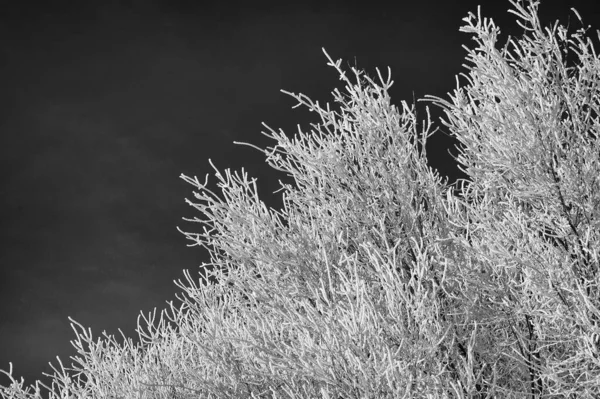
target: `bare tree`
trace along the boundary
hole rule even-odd
[[[455,90],[450,102],[437,98],[429,98],[443,107],[448,120],[445,124],[464,146],[458,158],[470,180],[460,205],[451,198],[448,215],[451,223],[469,232],[470,263],[460,265],[464,299],[471,299],[471,313],[485,316],[470,321],[484,327],[480,338],[487,340],[486,350],[479,353],[488,365],[497,365],[497,371],[482,379],[482,383],[505,395],[521,397],[527,392],[533,397],[596,397],[600,391],[599,335],[598,256],[599,146],[598,142],[600,63],[591,40],[585,37],[586,28],[570,34],[566,28],[557,24],[543,30],[537,17],[538,2],[521,3],[513,2],[515,14],[526,33],[521,39],[508,41],[503,49],[496,49],[498,29],[493,22],[471,14],[462,30],[476,35],[477,48],[469,52],[468,59],[471,63],[467,86]],[[568,57],[575,61],[568,66]]]
[[[196,202],[187,201],[202,214],[203,233],[184,233],[193,244],[206,247],[212,256],[208,275],[217,282],[198,284],[185,272],[189,286],[178,283],[187,296],[154,326],[154,317],[147,318],[148,332],[139,330],[142,346],[135,349],[129,340],[123,348],[113,340],[93,342],[91,332],[76,333],[81,366],[69,369],[87,377],[75,384],[64,370],[55,376],[59,390],[53,397],[180,398],[450,398],[599,397],[600,388],[598,264],[599,106],[600,62],[584,29],[571,34],[562,26],[542,29],[537,16],[537,2],[511,4],[525,31],[523,37],[497,49],[497,28],[492,21],[470,13],[462,30],[474,35],[478,47],[468,53],[469,73],[447,101],[433,96],[425,99],[445,110],[445,125],[462,145],[457,158],[470,180],[460,182],[460,194],[427,166],[425,144],[432,134],[429,113],[419,130],[414,107],[402,102],[401,111],[391,105],[387,91],[393,82],[379,75],[380,85],[354,68],[355,84],[325,52],[346,86],[347,96],[333,91],[340,110],[323,109],[303,95],[290,94],[320,116],[322,122],[290,139],[282,132],[264,132],[278,143],[265,151],[269,165],[292,176],[294,184],[282,184],[284,211],[269,210],[257,196],[256,181],[245,175],[215,172],[223,199],[196,178],[181,177],[196,187]],[[16,383],[0,391],[5,398],[35,398]],[[574,66],[564,64],[565,51],[577,58]]]

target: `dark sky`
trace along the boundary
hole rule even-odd
[[[24,2],[0,10],[0,369],[7,370],[13,361],[14,377],[24,377],[27,386],[51,371],[48,362],[58,365],[56,355],[69,367],[75,352],[69,341],[76,338],[67,318],[71,316],[98,337],[105,331],[119,337],[118,328],[137,342],[136,320],[140,312],[161,311],[179,290],[172,281],[182,279],[185,268],[197,275],[198,265],[209,260],[203,249],[186,247],[185,237],[176,230],[199,231],[200,225],[182,221],[182,217],[202,216],[183,201],[193,197],[193,188],[178,177],[181,173],[202,178],[209,172],[213,189],[215,180],[208,158],[220,169],[246,170],[258,180],[259,193],[269,207],[281,207],[278,179],[285,177],[267,166],[262,153],[232,141],[249,142],[263,148],[276,143],[260,134],[262,121],[293,136],[298,123],[308,130],[308,123],[319,121],[303,108],[291,109],[297,102],[279,89],[303,93],[322,104],[332,101],[331,90],[343,87],[334,68],[328,67],[322,48],[346,67],[355,63],[375,78],[375,66],[386,72],[389,65],[395,83],[390,92],[394,104],[431,94],[443,97],[456,86],[454,76],[463,70],[464,44],[470,45],[470,36],[457,31],[468,11],[476,11],[477,1],[418,0],[396,1],[395,8],[372,1],[328,3],[324,1],[282,1],[270,5],[251,0],[240,4],[220,1],[209,7],[205,1],[86,1],[58,2],[47,0],[40,5]],[[588,24],[599,29],[598,16],[588,1],[554,1],[541,3],[542,21],[566,20],[570,7],[575,6]],[[454,180],[459,174],[446,152],[452,141],[437,133],[428,148],[431,165]],[[519,33],[507,1],[488,1],[481,10],[492,18],[507,32]],[[0,375],[0,384],[8,385],[8,377]]]

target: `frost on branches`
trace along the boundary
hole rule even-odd
[[[53,398],[440,398],[528,397],[587,398],[600,396],[599,189],[599,155],[600,61],[584,28],[571,33],[564,26],[541,27],[537,14],[538,2],[511,2],[524,34],[498,48],[498,28],[489,19],[470,14],[462,31],[472,34],[477,46],[467,54],[470,65],[464,86],[458,86],[448,100],[428,96],[425,100],[445,110],[444,126],[461,142],[458,159],[470,179],[453,188],[427,166],[425,148],[431,129],[430,115],[418,130],[415,110],[402,101],[402,111],[391,105],[387,91],[393,82],[379,75],[379,84],[354,69],[352,79],[325,53],[346,86],[347,95],[333,91],[340,111],[321,108],[305,96],[288,93],[320,116],[321,122],[290,139],[282,132],[264,132],[278,143],[265,151],[268,164],[294,178],[294,185],[282,185],[284,208],[281,212],[267,209],[257,196],[256,182],[245,174],[216,173],[223,200],[196,178],[181,177],[196,187],[194,207],[202,214],[203,233],[184,233],[190,241],[211,251],[211,281],[199,285],[185,272],[189,287],[177,282],[187,295],[154,327],[154,316],[145,320],[149,331],[138,330],[144,345],[135,348],[129,339],[122,348],[112,337],[94,343],[90,331],[76,332],[79,365],[56,374]],[[34,398],[39,393],[26,391],[16,382],[1,390],[3,398]]]

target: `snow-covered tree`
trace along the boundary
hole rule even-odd
[[[490,372],[481,382],[517,396],[528,392],[535,397],[595,397],[600,391],[600,304],[598,271],[600,178],[599,157],[600,61],[584,28],[570,35],[566,28],[557,24],[543,30],[537,17],[537,1],[526,6],[513,2],[519,23],[527,33],[517,41],[511,40],[501,49],[496,48],[498,30],[491,21],[470,15],[463,30],[475,34],[478,47],[467,56],[472,65],[465,87],[457,88],[450,102],[434,98],[445,110],[448,127],[464,147],[458,158],[471,182],[463,193],[469,205],[448,201],[449,222],[469,232],[468,242],[463,240],[466,261],[454,263],[461,277],[464,304],[472,303],[464,312],[471,313],[469,325],[482,329],[480,350],[475,352]]]
[[[353,80],[325,53],[346,85],[347,96],[333,91],[340,110],[323,109],[305,96],[288,93],[320,116],[321,121],[292,139],[269,128],[266,134],[278,143],[264,152],[269,165],[292,176],[294,184],[282,184],[284,210],[269,210],[258,197],[254,178],[215,170],[223,198],[207,189],[207,181],[181,176],[196,187],[194,207],[205,217],[195,220],[205,225],[202,233],[184,233],[190,241],[211,251],[211,281],[200,285],[185,273],[189,286],[178,283],[187,295],[154,325],[154,317],[147,318],[148,332],[139,329],[142,345],[135,347],[130,340],[120,347],[112,337],[94,342],[90,331],[76,331],[80,365],[57,373],[54,397],[125,398],[439,398],[529,397],[584,398],[600,397],[599,155],[600,61],[584,28],[571,33],[559,24],[543,29],[537,16],[538,2],[510,2],[525,34],[499,47],[494,21],[470,13],[462,30],[473,35],[477,46],[468,53],[469,71],[448,100],[429,96],[422,100],[444,109],[443,125],[461,143],[457,160],[470,178],[453,187],[427,166],[425,149],[432,125],[429,117],[419,126],[414,107],[402,101],[401,110],[391,104],[387,91],[393,82],[379,73],[380,84],[353,68]],[[36,398],[16,382],[0,391],[4,398]]]

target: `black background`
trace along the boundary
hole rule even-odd
[[[182,173],[202,179],[208,172],[213,189],[215,178],[207,159],[211,158],[219,170],[243,168],[258,179],[259,194],[269,207],[281,208],[278,179],[286,178],[265,164],[263,154],[246,146],[233,145],[233,140],[248,142],[263,148],[276,143],[260,134],[262,121],[293,136],[298,123],[307,131],[310,123],[319,121],[303,107],[291,109],[297,102],[279,89],[307,94],[314,101],[334,103],[330,91],[343,88],[336,71],[327,65],[322,46],[334,60],[341,59],[344,69],[356,64],[376,79],[375,66],[386,76],[389,65],[395,84],[389,92],[395,105],[429,94],[445,97],[455,86],[455,75],[464,71],[464,44],[472,46],[471,36],[457,31],[469,11],[476,12],[478,1],[421,0],[388,2],[283,1],[270,4],[257,2],[149,1],[124,1],[20,2],[0,8],[0,369],[7,370],[12,361],[14,377],[24,376],[27,386],[51,371],[48,361],[57,366],[56,355],[69,367],[75,352],[69,341],[75,338],[67,316],[92,329],[95,338],[105,331],[120,338],[118,328],[137,341],[136,322],[138,314],[163,309],[179,290],[174,284],[186,268],[196,275],[198,265],[209,260],[203,248],[187,248],[185,237],[176,230],[199,231],[200,225],[181,221],[182,217],[201,216],[183,200],[192,197],[193,188],[178,177]],[[566,21],[570,7],[576,7],[586,23],[600,29],[592,1],[542,1],[541,22]],[[439,132],[432,138],[428,149],[430,165],[452,181],[460,175],[447,152],[454,142]],[[499,24],[504,35],[520,33],[507,1],[485,1],[481,12]],[[1,374],[0,385],[10,380]]]

